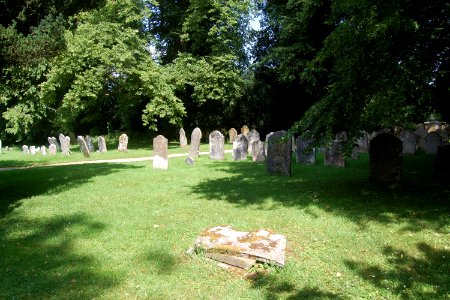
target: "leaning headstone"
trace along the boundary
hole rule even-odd
[[[250,130],[249,130],[248,126],[244,125],[241,127],[241,134],[245,135],[246,137],[247,135],[248,134]]]
[[[55,155],[57,151],[56,145],[54,144],[50,144],[49,147],[49,154],[51,155]]]
[[[119,138],[119,142],[118,149],[120,152],[128,152],[127,146],[128,144],[128,136],[126,134],[122,134]]]
[[[30,152],[29,151],[29,147],[27,145],[23,145],[22,148],[23,155],[24,154],[29,154]]]
[[[450,173],[450,145],[446,145],[438,148],[437,154],[435,160],[435,171],[445,173]]]
[[[417,145],[417,136],[413,131],[409,130],[403,130],[399,135],[399,137],[403,144],[403,151],[402,149],[403,154],[415,154]]]
[[[370,180],[374,182],[383,184],[396,185],[401,182],[402,174],[402,141],[390,133],[383,133],[372,139],[370,143]]]
[[[106,142],[104,137],[103,136],[99,136],[98,139],[98,152],[105,153],[103,152],[107,152]]]
[[[36,148],[33,144],[33,146],[30,146],[30,153],[31,155],[35,155],[36,153]]]
[[[153,139],[153,152],[154,156],[153,161],[153,169],[160,169],[167,170],[168,168],[168,139],[166,138],[162,135],[159,135]]]
[[[297,163],[308,164],[315,164],[315,149],[311,147],[312,142],[313,141],[302,138],[300,135],[297,139],[296,156],[296,161]]]
[[[228,133],[229,133],[229,142],[232,143],[234,142],[237,136],[237,132],[235,128],[231,128]]]
[[[435,132],[431,132],[427,134],[427,135],[424,139],[424,145],[425,154],[429,154],[433,155],[437,154],[438,148],[438,147],[442,145],[442,140],[438,133]]]
[[[197,126],[193,131],[191,135],[191,141],[190,148],[188,153],[188,157],[190,157],[194,159],[198,158],[199,154],[200,143],[202,135],[201,131]]]
[[[89,152],[91,152],[91,153],[95,151],[94,145],[93,143],[93,139],[88,135],[86,135],[84,139],[88,148]]]
[[[70,147],[70,138],[69,136],[65,136],[62,134],[60,134],[59,137],[61,148],[62,154],[65,155],[69,155],[71,154]]]
[[[45,146],[43,144],[40,148],[40,151],[41,155],[46,156],[47,152],[47,150]]]
[[[182,127],[179,131],[179,139],[180,147],[182,148],[186,148],[187,146],[187,139],[185,131]]]
[[[330,166],[345,167],[346,163],[345,158],[342,151],[342,146],[340,142],[336,140],[334,140],[331,145],[331,146],[326,148],[324,154],[324,165],[326,166]]]
[[[210,158],[210,159],[215,160],[223,160],[224,158],[224,147],[225,139],[222,133],[216,130],[211,133],[210,132],[209,138]]]
[[[245,135],[241,134],[239,134],[236,138],[233,144],[232,156],[233,160],[245,160],[247,159],[248,149],[248,140]]]
[[[266,159],[265,153],[264,144],[262,141],[258,140],[259,141],[254,141],[252,145],[252,159],[254,162],[257,161],[265,161]]]
[[[247,135],[249,145],[248,148],[248,153],[252,154],[252,146],[253,142],[258,141],[260,141],[260,134],[254,129],[252,129]]]
[[[48,137],[48,139],[49,145],[50,145],[54,144],[56,147],[57,151],[60,151],[61,149],[60,145],[55,137]]]
[[[90,152],[87,144],[83,136],[78,136],[77,139],[77,141],[79,145],[80,149],[83,153],[84,157],[90,157]]]
[[[269,136],[267,147],[267,170],[269,174],[291,175],[291,162],[292,150],[291,139],[286,137],[286,131],[278,131]]]

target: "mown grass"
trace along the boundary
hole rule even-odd
[[[293,165],[292,177],[266,175],[264,163],[233,162],[228,153],[226,161],[210,161],[206,156],[200,157],[195,166],[187,166],[182,158],[171,158],[168,171],[153,170],[150,162],[62,166],[0,172],[0,298],[62,299],[81,298],[120,299],[247,299],[448,299],[450,295],[450,219],[448,178],[432,173],[433,156],[404,156],[404,184],[398,189],[389,189],[368,184],[368,157],[364,154],[359,161],[350,161],[347,168],[323,167],[321,161],[312,166]],[[202,229],[218,225],[230,225],[241,230],[267,228],[285,234],[288,242],[286,268],[267,267],[271,271],[246,279],[218,267],[214,263],[200,256],[188,257],[185,253]]]

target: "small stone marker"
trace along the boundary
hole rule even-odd
[[[435,171],[445,173],[450,173],[450,145],[446,145],[438,148],[438,149],[435,161]]]
[[[187,139],[185,131],[182,127],[179,131],[179,139],[180,147],[182,148],[186,148],[187,146]]]
[[[190,157],[188,157],[185,159],[185,163],[190,166],[194,165],[194,159]]]
[[[265,147],[264,142],[263,142],[259,140],[258,141],[254,141],[252,145],[252,160],[255,162],[260,161],[264,161],[266,160],[265,151]]]
[[[286,137],[286,131],[277,131],[270,135],[268,139],[267,150],[267,173],[272,174],[291,175],[291,162],[292,150],[291,139]]]
[[[306,139],[305,140],[302,136],[298,136],[297,140],[296,138],[297,143],[296,152],[296,161],[297,163],[306,164],[315,164],[315,149],[311,147],[313,141]]]
[[[77,141],[79,145],[80,149],[83,153],[84,157],[90,158],[90,152],[87,144],[83,137],[84,136],[78,136],[77,139]]]
[[[202,135],[201,131],[197,126],[193,131],[191,135],[191,141],[190,148],[188,153],[188,157],[190,157],[195,160],[199,155],[199,151],[200,143]]]
[[[98,139],[98,152],[104,153],[107,152],[106,142],[104,137],[103,136],[99,136]]]
[[[50,144],[49,147],[49,154],[52,155],[56,155],[57,149],[56,145],[54,144]]]
[[[248,153],[250,154],[254,153],[252,151],[252,146],[253,142],[258,141],[260,141],[260,134],[254,129],[252,129],[247,135],[249,145],[248,148]]]
[[[345,167],[346,163],[345,158],[342,152],[342,148],[341,143],[340,143],[336,140],[334,140],[329,148],[326,148],[324,154],[324,165],[326,166],[330,166]]]
[[[60,134],[59,137],[61,148],[62,154],[65,155],[71,155],[70,146],[70,138],[69,136],[65,136],[62,134]]]
[[[94,152],[95,150],[92,137],[91,137],[88,135],[87,134],[84,138],[85,141],[87,146],[90,153]]]
[[[425,151],[425,154],[429,154],[433,155],[437,154],[438,148],[438,147],[442,146],[442,140],[438,133],[434,132],[431,132],[427,134],[428,135],[424,138],[424,142],[423,146]]]
[[[194,246],[194,250],[204,251],[206,256],[218,261],[239,267],[248,270],[255,262],[260,262],[278,265],[283,267],[285,264],[285,257],[286,239],[284,235],[275,233],[269,230],[263,229],[248,232],[238,231],[229,226],[219,226],[202,231],[204,232],[196,239]]]
[[[209,138],[210,158],[210,159],[215,160],[224,160],[225,156],[225,151],[224,147],[225,139],[222,133],[216,130],[211,133],[210,132]]]
[[[125,134],[121,134],[119,138],[118,150],[121,152],[128,152],[127,146],[128,144],[128,136]]]
[[[403,130],[399,135],[399,137],[403,144],[402,149],[403,154],[415,154],[417,145],[417,136],[413,131],[409,130]]]
[[[247,159],[248,149],[248,140],[245,135],[241,134],[239,134],[236,138],[233,144],[232,156],[233,160],[245,160]]]
[[[153,152],[154,156],[153,161],[153,169],[160,169],[167,170],[168,168],[168,139],[166,138],[162,135],[159,135],[153,139]]]
[[[395,185],[400,184],[402,176],[402,141],[390,133],[383,133],[372,139],[370,143],[370,181],[383,184]]]
[[[45,146],[46,145],[42,145],[40,148],[40,151],[41,155],[46,156],[47,152],[47,150]]]
[[[29,147],[27,145],[23,145],[22,148],[22,150],[23,154],[27,154],[27,156],[30,152],[29,151]]]
[[[48,137],[49,146],[53,144],[56,146],[57,151],[60,151],[61,149],[60,145],[55,137]]]
[[[36,155],[36,148],[34,145],[29,147],[31,148],[28,150],[30,150],[30,154],[32,155]]]
[[[234,142],[237,136],[237,132],[235,128],[231,128],[228,133],[229,133],[229,142],[232,143]]]
[[[247,134],[248,134],[250,130],[249,130],[248,126],[244,125],[241,127],[241,134],[245,135],[247,138]]]

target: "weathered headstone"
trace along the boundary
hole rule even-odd
[[[91,137],[88,135],[87,134],[84,138],[85,141],[87,146],[90,153],[94,152],[95,150],[92,137]]]
[[[427,134],[427,135],[424,139],[424,145],[425,154],[429,154],[433,155],[437,154],[438,148],[438,147],[442,145],[442,140],[438,133],[435,132],[431,132]]]
[[[369,145],[369,135],[365,132],[361,132],[361,134],[358,138],[356,142],[359,147],[359,152],[362,153],[368,153]]]
[[[41,155],[46,156],[47,152],[47,150],[45,146],[46,145],[42,145],[40,148],[40,151]]]
[[[2,142],[0,139],[0,155],[2,152]]]
[[[224,147],[225,139],[222,133],[216,130],[211,133],[210,132],[209,138],[210,158],[210,159],[215,160],[223,160],[225,157],[225,151]]]
[[[234,142],[237,136],[237,132],[235,128],[231,128],[228,133],[229,133],[229,142],[232,143]]]
[[[50,145],[54,144],[56,147],[57,151],[60,151],[61,149],[60,145],[55,137],[48,137],[48,139],[49,145]]]
[[[182,148],[186,148],[187,146],[187,139],[185,131],[182,127],[179,131],[179,139],[180,147]]]
[[[350,157],[351,157],[352,160],[358,160],[360,158],[360,154],[359,145],[355,144],[353,148],[352,147],[352,152]]]
[[[239,134],[236,138],[233,144],[232,156],[233,160],[245,160],[247,159],[248,149],[248,140],[245,135],[241,134]]]
[[[250,130],[249,130],[248,126],[244,125],[241,127],[241,134],[246,136],[247,138],[247,134],[248,134]]]
[[[267,152],[268,146],[267,148],[269,137],[270,139],[270,136],[274,134],[274,132],[270,132],[270,133],[266,135],[265,140],[265,148],[264,146],[265,150],[265,155],[267,159]]]
[[[370,141],[370,181],[378,183],[392,185],[396,185],[401,182],[402,174],[402,141],[390,133],[384,133],[377,136]]]
[[[104,137],[103,136],[99,136],[98,139],[98,152],[105,153],[103,152],[107,152],[106,142]]]
[[[296,161],[297,163],[308,164],[315,164],[315,149],[311,147],[312,141],[307,139],[305,139],[301,136],[298,136],[297,140],[296,155]]]
[[[403,130],[399,135],[399,137],[403,144],[403,151],[402,149],[403,154],[415,154],[417,145],[417,136],[413,131],[409,130]]]
[[[446,145],[438,148],[437,154],[435,160],[435,171],[440,172],[446,173],[450,173],[450,145]]]
[[[425,146],[425,137],[427,136],[428,132],[424,124],[418,124],[416,127],[415,133],[417,137],[417,148],[422,149],[424,150]]]
[[[197,127],[193,130],[193,131],[191,135],[191,141],[190,148],[188,153],[188,157],[190,157],[194,159],[198,158],[199,154],[200,143],[202,136],[201,130]]]
[[[248,153],[250,154],[254,153],[252,151],[252,146],[253,142],[258,141],[260,141],[260,134],[254,129],[252,129],[247,135],[249,145],[248,148]]]
[[[342,146],[340,142],[336,140],[333,140],[331,146],[326,148],[324,154],[324,165],[326,166],[330,166],[345,167],[346,163],[345,158],[342,151]]]
[[[127,145],[128,147],[128,136],[125,134],[121,134],[119,138],[118,150],[121,152],[128,152]]]
[[[36,148],[33,144],[33,146],[30,146],[29,151],[30,149],[30,154],[32,155],[36,155]]]
[[[159,135],[153,139],[153,152],[154,156],[153,161],[153,169],[160,169],[167,170],[168,168],[168,139],[166,138],[162,135]]]
[[[57,148],[55,144],[50,144],[49,147],[49,154],[51,155],[55,155],[57,151]]]
[[[62,154],[65,155],[71,155],[70,146],[70,137],[66,136],[65,136],[62,134],[60,134],[59,137],[61,148]]]
[[[22,152],[23,154],[27,154],[27,156],[30,152],[29,151],[29,147],[27,145],[23,145],[22,148]]]
[[[264,142],[263,142],[259,140],[258,141],[254,141],[252,145],[252,160],[255,161],[266,161],[265,150]]]
[[[442,129],[436,131],[436,133],[438,133],[442,140],[442,145],[444,145],[444,146],[449,144],[449,135],[447,131],[448,130],[440,130]]]
[[[77,139],[77,141],[79,145],[80,149],[85,157],[90,157],[90,152],[87,144],[83,136],[78,136]]]
[[[291,162],[292,150],[291,139],[286,137],[286,131],[278,131],[269,136],[267,147],[267,170],[269,174],[291,175]]]

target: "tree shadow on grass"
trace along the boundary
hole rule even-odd
[[[400,249],[396,249],[390,246],[384,248],[383,254],[387,257],[387,263],[385,267],[375,266],[371,266],[364,262],[350,261],[346,262],[347,266],[359,276],[372,284],[378,288],[389,290],[394,294],[400,295],[401,299],[448,299],[450,296],[450,265],[449,261],[450,257],[450,250],[436,249],[425,243],[420,243],[416,245],[420,255],[413,255],[406,253]]]
[[[0,172],[0,219],[20,205],[22,200],[34,196],[49,194],[53,194],[79,186],[90,181],[93,177],[102,176],[127,169],[141,168],[143,166],[137,166],[129,164],[90,164],[88,165],[78,165],[45,167],[39,167],[35,168]]]
[[[101,294],[105,290],[119,283],[119,277],[102,268],[101,263],[95,258],[79,251],[75,245],[81,239],[86,240],[104,230],[104,224],[94,221],[82,214],[73,214],[73,215],[42,220],[20,218],[16,217],[11,220],[12,228],[0,228],[0,298],[5,299],[44,299],[48,298],[71,299],[78,298],[91,299]]]
[[[367,222],[377,222],[386,224],[404,222],[404,231],[418,231],[429,228],[441,232],[445,231],[448,225],[450,213],[449,201],[450,197],[450,185],[442,178],[435,176],[432,171],[432,163],[417,166],[414,160],[404,168],[405,178],[404,184],[396,189],[370,184],[368,178],[368,156],[358,161],[352,161],[346,168],[326,167],[319,164],[308,166],[292,164],[292,176],[271,176],[266,173],[265,164],[247,161],[241,162],[222,162],[218,164],[210,164],[206,166],[224,174],[221,178],[207,179],[192,187],[192,193],[207,200],[226,201],[241,206],[258,205],[264,209],[268,209],[266,204],[298,207],[306,212],[312,207],[317,207],[334,214],[344,216],[362,227],[366,226]],[[425,157],[413,159],[421,161],[431,159]]]
[[[155,273],[159,275],[169,275],[173,273],[177,266],[180,262],[180,258],[172,254],[169,249],[153,249],[148,251],[144,257],[144,260],[147,266]]]

